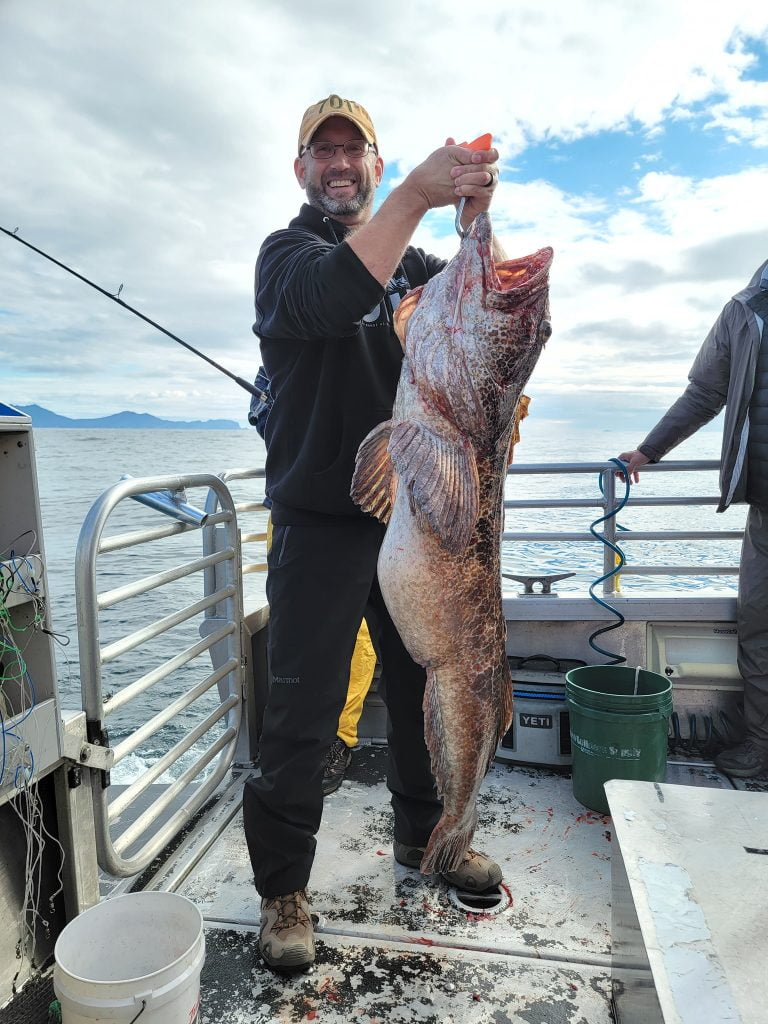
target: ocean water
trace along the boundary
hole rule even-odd
[[[266,453],[256,431],[91,430],[39,429],[34,435],[53,626],[59,637],[56,647],[60,694],[64,708],[81,706],[74,571],[78,534],[89,509],[100,494],[127,473],[136,477],[222,472],[227,469],[262,467]],[[603,461],[635,445],[641,438],[613,430],[529,418],[523,425],[523,438],[516,451],[515,463]],[[563,592],[587,594],[588,585],[602,573],[602,546],[597,543],[522,543],[504,549],[503,568],[518,574],[574,572],[575,576],[557,586]],[[156,544],[124,550],[99,560],[99,592],[200,555],[201,534],[195,531]],[[100,643],[107,643],[202,597],[199,575],[108,609],[100,618]],[[104,692],[110,694],[198,640],[198,620],[191,621],[104,667]],[[622,525],[636,529],[741,529],[746,515],[742,507],[717,516],[712,506],[689,506],[681,508],[623,509],[618,518]],[[201,678],[205,669],[202,658],[179,670],[108,720],[113,744]],[[710,540],[685,544],[633,542],[630,560],[638,563],[737,564],[739,551],[737,542]],[[116,767],[112,780],[126,783],[161,755],[218,703],[213,689]],[[578,497],[599,500],[597,474],[579,476],[515,477],[507,481],[507,497]],[[584,532],[600,513],[597,508],[554,512],[538,510],[508,512],[506,529],[532,531],[555,529]],[[716,472],[678,474],[645,474],[637,490],[638,495],[716,495]],[[627,578],[621,586],[624,593],[651,587],[735,589],[735,577],[705,575],[695,578]],[[108,534],[160,524],[159,514],[127,500],[113,513]],[[715,425],[688,440],[674,455],[681,459],[711,459],[719,457],[719,433]],[[258,500],[263,494],[263,480],[232,483],[235,500]],[[264,512],[250,514],[245,527],[254,531],[265,526]],[[246,595],[263,588],[263,580],[245,577]],[[202,506],[206,494],[200,489],[188,492],[189,503]],[[250,558],[261,561],[264,546],[252,545]],[[190,761],[189,754],[168,776],[177,776]],[[511,594],[519,584],[507,582]]]

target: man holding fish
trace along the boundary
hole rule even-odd
[[[362,511],[349,496],[357,449],[368,433],[391,417],[403,353],[393,326],[393,313],[405,293],[439,275],[446,263],[408,244],[427,210],[465,201],[461,217],[465,228],[489,208],[498,177],[496,150],[462,148],[450,140],[417,165],[372,215],[373,198],[384,168],[371,118],[359,103],[333,95],[309,107],[302,120],[294,172],[308,200],[288,227],[269,236],[262,245],[256,267],[254,328],[275,399],[266,424],[266,489],[272,504],[273,536],[267,585],[270,614],[269,645],[271,688],[261,739],[261,775],[247,783],[244,799],[244,824],[257,888],[262,898],[260,948],[267,963],[277,968],[304,968],[314,961],[314,941],[307,890],[323,805],[322,768],[346,695],[350,659],[361,618],[367,619],[383,669],[382,694],[389,710],[389,785],[394,813],[394,855],[399,862],[416,868],[442,813],[424,735],[425,672],[405,648],[383,600],[377,577],[377,561],[385,530],[383,523]],[[444,876],[450,883],[481,892],[500,883],[502,870],[490,859],[468,848]]]

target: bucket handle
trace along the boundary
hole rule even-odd
[[[142,1003],[141,1008],[134,1018],[128,1024],[134,1024],[144,1012],[146,1008],[147,1004],[146,999],[142,998],[141,1003]]]

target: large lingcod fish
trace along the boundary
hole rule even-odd
[[[505,476],[517,419],[523,412],[522,391],[549,335],[548,275],[554,252],[546,247],[529,256],[493,264],[491,217],[481,212],[462,241],[458,253],[440,274],[402,299],[394,323],[405,352],[392,418],[372,430],[359,447],[352,487],[354,501],[388,525],[378,561],[379,582],[387,607],[410,655],[428,671],[424,702],[425,737],[443,810],[421,861],[422,873],[455,870],[467,853],[476,827],[478,791],[512,718],[512,682],[505,650],[506,630],[501,601],[500,553]]]

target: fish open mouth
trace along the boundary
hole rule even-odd
[[[549,271],[553,258],[553,248],[545,247],[529,255],[493,264],[494,290],[506,293],[513,293],[521,299],[527,294],[532,295],[547,285]]]
[[[480,293],[476,299],[487,307],[509,313],[512,309],[536,300],[549,285],[549,271],[553,258],[553,249],[547,246],[527,256],[496,262],[493,255],[493,231],[489,214],[484,211],[477,216],[463,239],[458,253],[439,276],[448,282],[445,293],[453,309],[449,321],[455,327],[462,322],[461,306],[469,291],[475,289]],[[425,288],[435,287],[432,281],[409,292],[399,304],[394,317],[395,328],[404,350],[408,323],[418,304]]]
[[[548,274],[553,258],[553,248],[546,247],[526,256],[495,262],[493,254],[493,232],[490,216],[486,211],[476,216],[468,235],[475,240],[482,264],[485,288],[488,293],[501,293],[506,296],[513,296],[518,302],[535,295],[544,287],[548,286]]]

